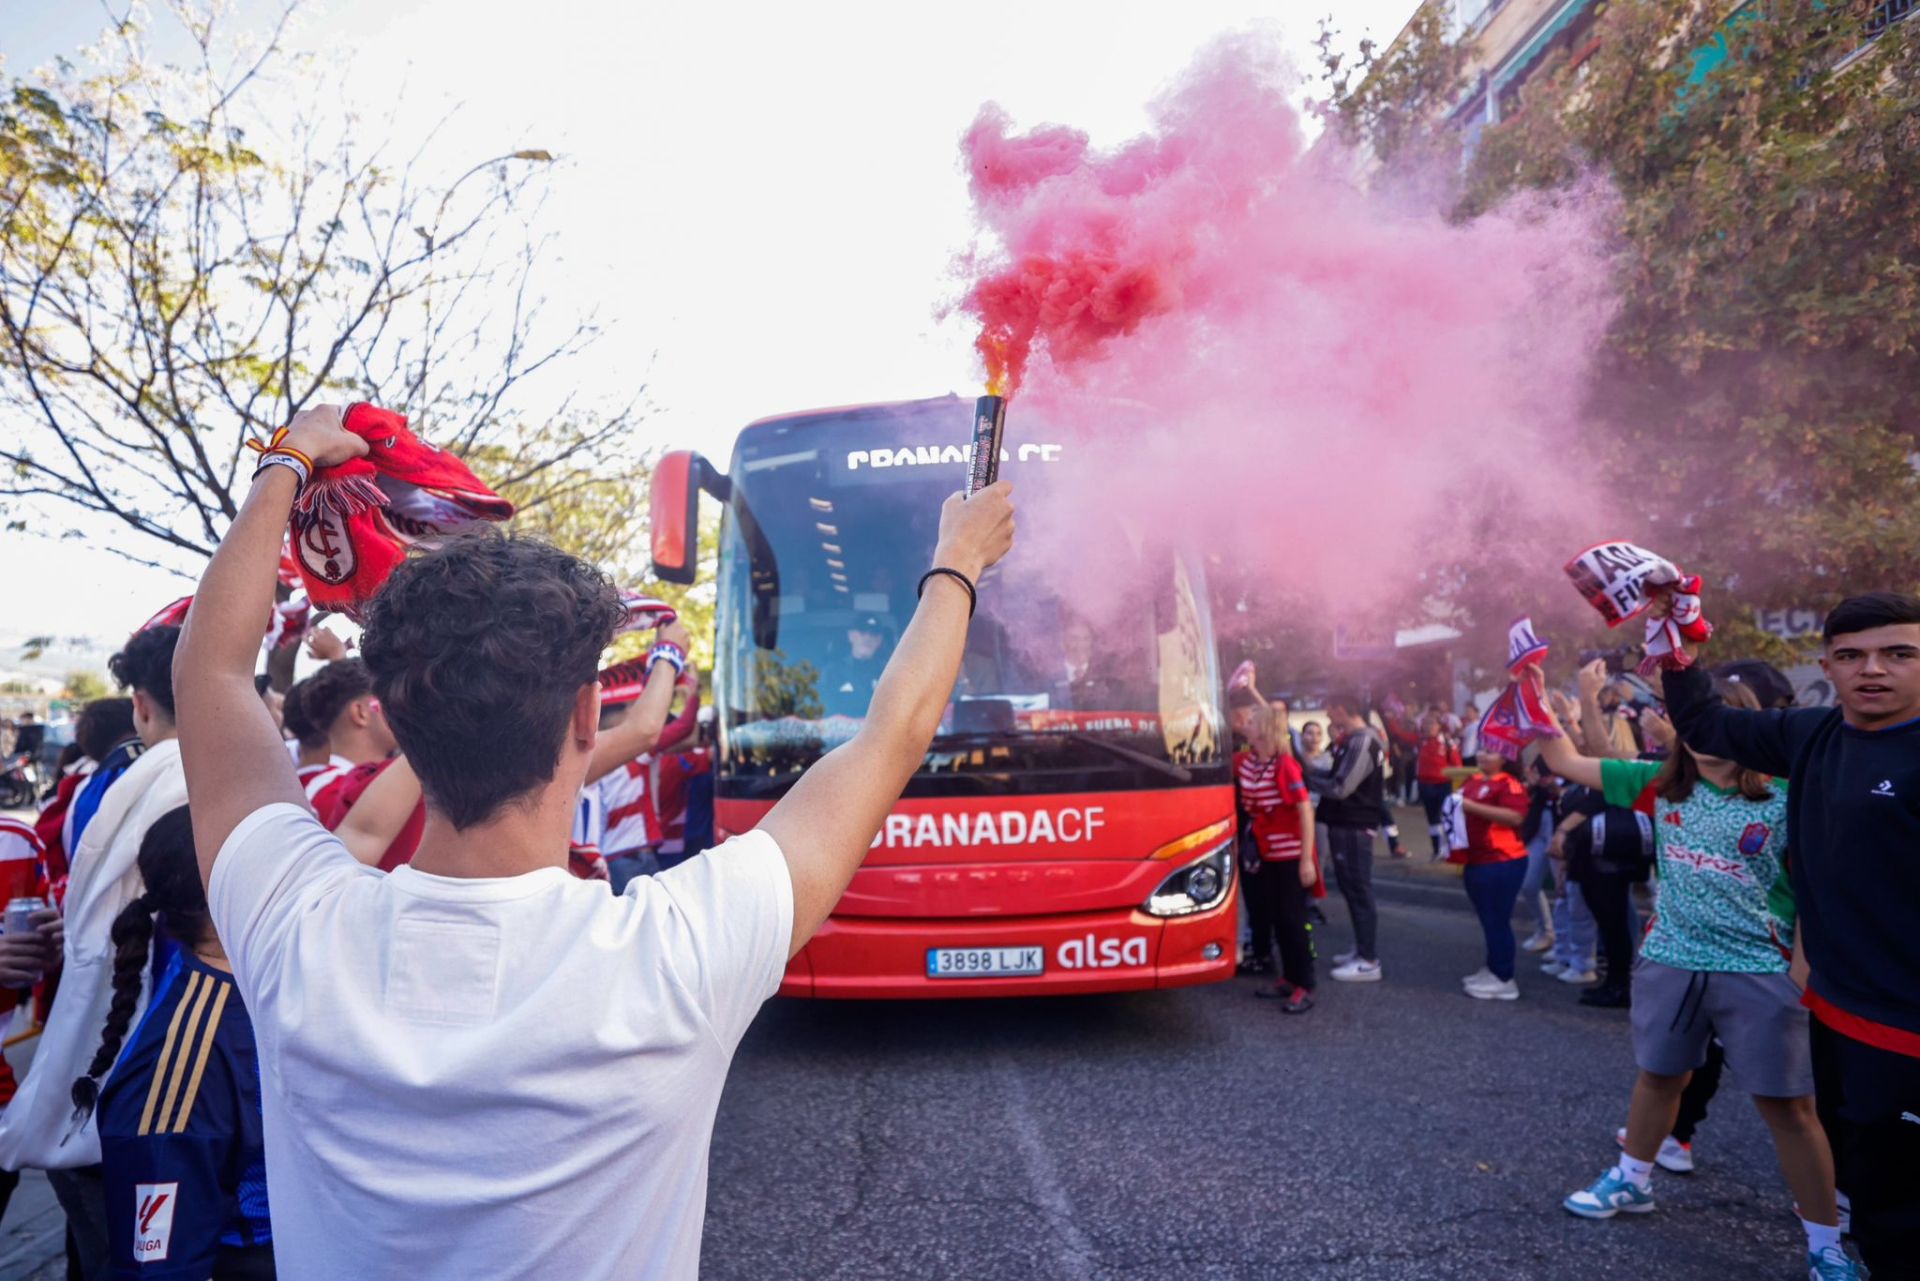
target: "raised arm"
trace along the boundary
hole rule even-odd
[[[335,830],[335,835],[362,865],[377,866],[408,821],[423,796],[418,778],[404,757],[398,757],[385,766],[354,802]]]
[[[597,738],[586,779],[591,784],[642,754],[654,750],[661,740],[677,681],[657,679],[649,681],[624,718],[617,724],[601,732]],[[676,621],[659,630],[659,639],[679,646],[683,653],[688,649],[689,634],[684,625]]]
[[[1583,748],[1589,756],[1604,758],[1624,758],[1632,754],[1621,750],[1611,735],[1608,719],[1599,706],[1599,696],[1610,678],[1603,660],[1595,659],[1582,667],[1577,676]]]
[[[864,724],[854,738],[810,767],[760,824],[782,848],[794,886],[794,921],[789,954],[797,953],[825,920],[859,868],[886,815],[920,765],[958,680],[969,621],[969,596],[948,574],[927,580],[923,598],[875,688]],[[1002,481],[966,499],[955,493],[942,508],[934,566],[957,570],[973,583],[1011,547],[1014,530],[1011,484]]]
[[[1570,782],[1596,789],[1603,787],[1601,760],[1576,750],[1550,700],[1542,696],[1541,701],[1547,708],[1549,722],[1561,733],[1536,739],[1541,757],[1554,773]],[[1531,683],[1536,693],[1545,695],[1545,676],[1538,666],[1529,666],[1522,677]]]
[[[268,710],[254,691],[253,670],[275,600],[276,572],[298,482],[291,468],[263,466],[203,575],[176,647],[173,675],[177,722],[202,881],[210,878],[215,859],[231,832],[248,815],[271,802],[305,803],[292,764]],[[281,443],[310,457],[317,469],[366,454],[366,442],[344,429],[338,406],[319,406],[297,414]]]
[[[1823,714],[1817,711],[1759,710],[1729,708],[1714,690],[1711,677],[1697,664],[1681,670],[1669,670],[1663,673],[1663,691],[1672,723],[1682,740],[1698,753],[1728,759],[1767,774],[1784,777],[1790,774],[1793,742],[1791,722],[1796,716],[1817,721]]]

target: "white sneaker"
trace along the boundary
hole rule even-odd
[[[1330,975],[1335,981],[1346,982],[1378,982],[1384,977],[1381,962],[1363,960],[1356,957],[1350,961],[1337,965]]]
[[[1351,949],[1335,955],[1332,959],[1332,964],[1336,967],[1346,966],[1359,959],[1357,950]]]
[[[1520,991],[1515,980],[1502,980],[1490,976],[1486,982],[1466,985],[1466,994],[1476,999],[1509,1001],[1518,999]]]
[[[1654,1160],[1656,1165],[1669,1172],[1685,1174],[1694,1172],[1695,1166],[1690,1145],[1681,1143],[1670,1134],[1663,1140]],[[1622,1127],[1616,1130],[1616,1144],[1624,1149],[1626,1129]]]
[[[1591,984],[1598,981],[1598,976],[1596,971],[1589,969],[1583,970],[1571,968],[1565,968],[1555,976],[1562,982],[1572,984]]]
[[[1551,932],[1536,931],[1520,944],[1522,949],[1530,953],[1537,953],[1547,951],[1554,945],[1555,937]]]
[[[1556,958],[1547,960],[1541,963],[1540,968],[1542,973],[1551,976],[1556,976],[1567,968],[1566,964]]]
[[[1464,986],[1471,987],[1486,981],[1490,980],[1494,977],[1489,969],[1483,966],[1472,974],[1465,976],[1461,980]]]

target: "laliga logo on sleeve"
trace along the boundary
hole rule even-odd
[[[136,1205],[134,1257],[140,1264],[167,1260],[169,1254],[171,1232],[177,1200],[178,1182],[158,1184],[138,1184],[135,1189]]]
[[[1137,936],[1123,940],[1114,938],[1098,939],[1089,933],[1084,938],[1069,939],[1060,944],[1057,950],[1057,963],[1064,969],[1095,968],[1115,968],[1123,966],[1144,966],[1148,962],[1146,938]]]

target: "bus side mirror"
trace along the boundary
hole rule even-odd
[[[701,459],[694,451],[674,451],[663,456],[653,470],[650,488],[650,518],[651,558],[655,577],[666,582],[689,586],[695,581],[698,549],[698,489],[694,472]]]
[[[651,555],[655,577],[667,582],[690,586],[696,579],[698,556],[698,497],[702,489],[723,503],[731,499],[730,479],[695,451],[674,451],[663,456],[653,470],[650,488]]]

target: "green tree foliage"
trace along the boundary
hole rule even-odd
[[[578,550],[617,558],[634,540],[639,502],[602,503],[590,518],[567,515],[584,483],[637,476],[638,401],[604,411],[576,403],[552,376],[597,336],[592,318],[549,316],[542,296],[540,203],[551,154],[524,148],[489,157],[442,156],[432,142],[410,159],[389,156],[390,142],[338,107],[344,88],[283,48],[279,29],[249,48],[246,32],[227,32],[219,5],[182,0],[170,9],[198,56],[184,67],[154,57],[139,7],[86,53],[0,87],[0,405],[10,425],[0,440],[0,510],[15,528],[46,528],[53,513],[79,508],[135,533],[109,546],[138,560],[161,549],[209,555],[244,494],[252,467],[243,440],[266,435],[308,403],[371,400],[407,414],[423,437],[460,455],[562,541],[585,522],[593,528]]]
[[[81,704],[110,696],[111,691],[106,681],[99,673],[88,670],[76,670],[66,674],[63,698]]]
[[[1522,188],[1572,191],[1595,170],[1611,182],[1620,200],[1618,280],[1622,304],[1589,399],[1595,481],[1671,529],[1659,548],[1709,576],[1718,600],[1748,607],[1825,603],[1849,591],[1920,585],[1920,443],[1920,217],[1920,21],[1875,26],[1873,4],[1764,1],[1733,8],[1676,0],[1611,0],[1592,28],[1598,47],[1576,67],[1560,59],[1534,74],[1504,121],[1484,129],[1459,168],[1456,216],[1469,219]],[[1381,157],[1461,149],[1465,135],[1441,119],[1432,90],[1462,65],[1430,7],[1416,23],[1422,38],[1402,41],[1336,103],[1341,126]],[[1769,641],[1731,619],[1730,639],[1761,651]],[[1408,142],[1410,116],[1424,119],[1424,140]]]

